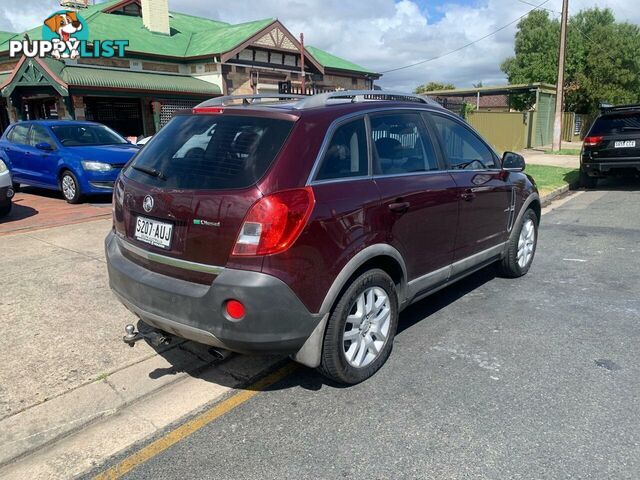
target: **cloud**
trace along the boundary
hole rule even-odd
[[[414,0],[296,0],[285,2],[281,0],[239,0],[232,6],[225,0],[169,0],[172,10],[235,23],[273,17],[279,18],[294,35],[304,32],[306,42],[374,70],[380,72],[441,55],[473,41],[496,30],[529,11],[532,7],[516,0],[440,0],[435,7],[432,1]],[[494,35],[458,52],[428,63],[384,75],[379,83],[384,87],[407,91],[427,81],[443,81],[465,87],[481,80],[485,85],[506,83],[506,79],[498,66],[504,59],[513,54],[513,42],[516,29],[515,24]],[[52,0],[23,0],[18,4],[0,6],[0,30],[21,31],[38,25],[59,3]],[[595,6],[612,8],[618,20],[640,23],[640,10],[629,0],[571,0],[570,13]],[[561,0],[551,0],[544,6],[554,10],[561,10]],[[526,0],[533,4],[543,0]]]

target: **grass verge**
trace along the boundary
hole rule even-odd
[[[525,172],[533,177],[535,180],[541,196],[545,195],[558,188],[568,185],[577,184],[579,177],[579,173],[578,169],[552,166],[548,166],[527,164]]]

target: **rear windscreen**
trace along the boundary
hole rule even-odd
[[[224,115],[188,115],[175,117],[147,144],[125,171],[126,176],[138,182],[164,188],[191,189],[219,189],[242,188],[255,184],[265,173],[284,144],[293,126],[293,121],[268,118]]]
[[[597,118],[589,134],[590,136],[612,134],[628,132],[640,132],[640,113],[622,113],[618,114],[611,114],[602,116]]]

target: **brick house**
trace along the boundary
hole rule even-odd
[[[0,32],[0,133],[11,122],[23,119],[53,118],[93,120],[106,124],[128,136],[151,135],[164,125],[175,111],[191,107],[205,99],[220,95],[262,93],[283,90],[301,93],[302,67],[302,46],[293,34],[277,19],[260,20],[236,25],[169,11],[168,0],[112,0],[78,10],[89,27],[89,41],[104,40],[129,40],[125,58],[83,58],[59,60],[52,58],[9,58],[9,40],[40,40],[42,33],[41,25],[23,34]],[[379,75],[353,63],[311,46],[304,48],[304,70],[307,94],[338,89],[370,89]]]

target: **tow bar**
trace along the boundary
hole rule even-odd
[[[131,347],[134,347],[137,342],[144,339],[156,347],[158,347],[169,344],[171,341],[171,337],[157,331],[141,332],[136,332],[134,324],[126,324],[125,329],[126,334],[123,337],[123,341]]]

